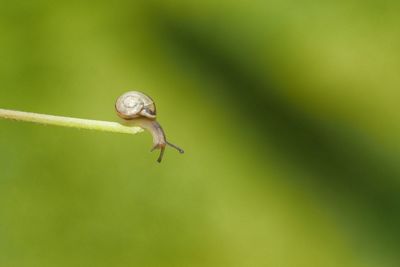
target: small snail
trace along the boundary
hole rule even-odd
[[[134,91],[130,91],[125,93],[118,98],[115,105],[118,116],[125,120],[128,124],[132,125],[136,125],[143,128],[147,130],[152,134],[153,138],[153,147],[151,151],[153,151],[156,149],[160,149],[160,153],[159,157],[157,161],[161,163],[166,145],[174,148],[181,153],[185,153],[182,149],[175,145],[168,142],[166,138],[165,134],[160,124],[156,120],[156,107],[154,101],[148,96],[140,92]]]

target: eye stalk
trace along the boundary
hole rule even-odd
[[[153,139],[153,147],[151,151],[158,149],[160,149],[160,154],[157,160],[159,163],[162,161],[165,149],[167,145],[177,150],[182,154],[184,153],[184,150],[177,146],[168,142],[164,131],[160,124],[156,120],[156,107],[154,101],[148,96],[140,92],[135,91],[131,91],[124,94],[118,98],[115,105],[118,116],[125,120],[125,124],[138,126],[149,131],[152,135]]]

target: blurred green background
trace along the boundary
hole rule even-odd
[[[156,163],[157,153],[149,153],[151,138],[148,133],[129,136],[34,125],[0,120],[0,266],[300,266],[400,266],[400,222],[400,89],[400,5],[398,1],[292,1],[288,0],[222,1],[40,1],[0,0],[0,107],[59,115],[115,121],[114,100],[125,91],[138,88],[156,99],[160,121],[170,140],[187,150],[183,156],[168,148],[162,165]]]

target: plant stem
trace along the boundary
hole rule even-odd
[[[0,118],[12,120],[30,122],[42,124],[47,125],[51,125],[74,128],[93,130],[108,132],[130,134],[135,134],[143,131],[142,127],[132,126],[126,126],[115,122],[92,120],[75,118],[42,114],[33,113],[2,109],[0,109]]]

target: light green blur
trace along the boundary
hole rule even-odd
[[[0,266],[27,267],[66,266],[131,266],[328,267],[394,267],[400,265],[400,74],[400,5],[398,1],[297,1],[283,0],[229,1],[147,0],[131,1],[24,1],[0,0],[0,108],[74,117],[119,122],[114,110],[114,103],[118,96],[127,90],[140,90],[151,96],[157,105],[158,118],[170,141],[186,149],[184,156],[168,148],[161,164],[156,163],[158,152],[150,153],[152,141],[148,132],[133,136],[79,130],[0,120]]]

